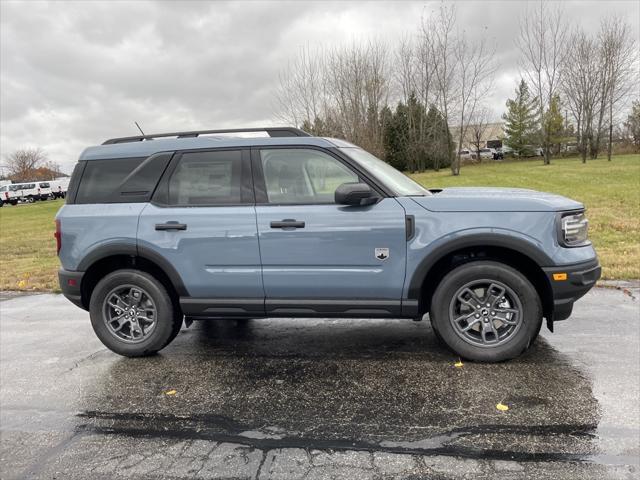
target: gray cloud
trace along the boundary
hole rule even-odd
[[[83,148],[113,136],[136,134],[134,119],[150,132],[200,128],[218,128],[276,124],[273,97],[280,71],[302,46],[332,46],[371,37],[391,42],[403,35],[415,35],[422,15],[428,15],[435,5],[422,2],[191,2],[1,2],[0,83],[1,152],[3,156],[19,147],[40,146],[68,172]],[[527,5],[523,2],[459,2],[458,7],[459,24],[472,39],[485,35],[495,44],[499,70],[488,102],[497,116],[518,79],[517,54],[513,41],[519,17]],[[614,2],[566,2],[565,8],[575,22],[595,30],[602,15],[617,12],[630,20],[637,36],[640,8],[637,1]]]

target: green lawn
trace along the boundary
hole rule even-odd
[[[604,279],[640,279],[640,155],[615,156],[612,162],[601,160],[589,161],[585,166],[577,159],[553,160],[551,165],[545,167],[540,160],[490,162],[480,165],[463,166],[460,177],[453,177],[448,170],[412,175],[421,183],[431,188],[454,186],[500,186],[521,187],[557,193],[579,200],[587,206],[590,223],[590,234],[602,262]],[[63,201],[48,201],[22,206],[6,206],[0,209],[0,290],[56,290],[58,261],[55,254],[54,217]]]
[[[54,218],[57,211],[63,205],[63,200],[55,200],[23,205],[11,206],[6,205],[0,209],[0,290],[58,290],[56,273],[59,265],[56,253],[56,243],[54,237],[55,227]]]

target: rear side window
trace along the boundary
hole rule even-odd
[[[222,151],[185,153],[181,157],[169,180],[169,205],[213,205],[236,204],[241,203],[241,177],[242,155],[241,150],[226,150]]]
[[[143,162],[143,158],[127,158],[125,159],[93,160],[87,161],[76,198],[76,203],[110,203],[121,201],[114,193],[128,175]]]
[[[39,184],[40,188],[50,188],[50,184],[48,183],[41,183]]]

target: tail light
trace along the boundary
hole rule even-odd
[[[59,219],[56,219],[55,222],[56,227],[54,236],[56,240],[56,254],[59,255],[61,248],[61,223]]]
[[[7,190],[5,193],[4,191],[5,197],[6,198],[4,199],[9,200],[9,194]]]

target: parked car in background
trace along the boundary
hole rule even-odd
[[[479,153],[480,159],[493,159],[494,157],[495,150],[488,148],[483,148],[479,150]]]
[[[478,159],[476,153],[468,149],[464,149],[459,151],[461,160],[467,160],[469,161]]]
[[[51,185],[52,194],[54,198],[65,198],[68,188],[70,177],[63,177],[52,180],[50,183]]]
[[[61,266],[59,277],[61,291],[70,301],[88,311],[96,335],[111,350],[125,356],[151,355],[174,340],[184,321],[238,318],[290,317],[421,319],[428,313],[435,336],[461,357],[488,363],[518,357],[534,343],[545,317],[551,332],[554,322],[569,318],[574,303],[594,285],[602,272],[589,237],[584,205],[559,195],[514,188],[449,188],[428,190],[363,149],[343,140],[314,137],[296,128],[266,128],[267,137],[241,138],[224,137],[230,130],[174,133],[118,138],[85,149],[75,167],[66,201],[57,214],[55,235]]]
[[[55,198],[54,197],[52,193],[52,188],[50,183],[48,182],[38,182],[38,188],[39,200],[44,200],[42,201]]]
[[[47,182],[35,182],[16,183],[8,186],[9,190],[14,193],[16,201],[31,203],[40,200],[45,200],[52,198],[51,191],[51,185]]]
[[[7,184],[0,187],[0,207],[4,206],[4,204],[8,204],[15,205],[18,203],[18,198],[15,192],[10,189],[11,184]]]

